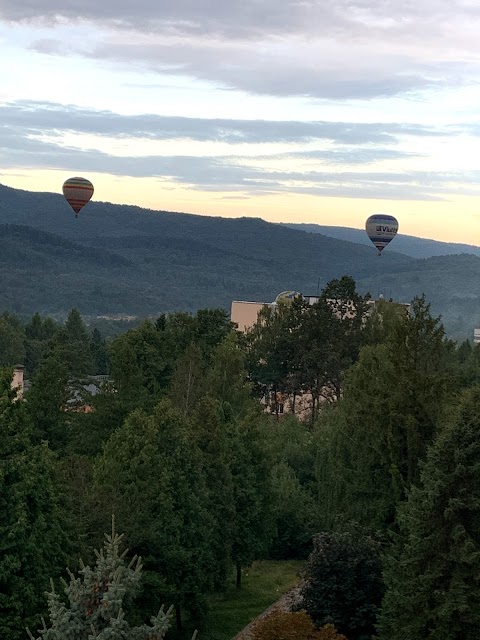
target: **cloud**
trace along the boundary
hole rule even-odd
[[[29,101],[19,101],[12,103],[0,104],[0,122],[4,127],[15,128],[34,134],[50,135],[70,132],[115,138],[140,138],[152,140],[167,140],[186,139],[204,142],[222,142],[230,144],[251,143],[303,143],[308,141],[323,140],[350,145],[363,145],[368,144],[395,145],[401,136],[431,137],[449,135],[450,131],[416,124],[335,122],[323,121],[287,121],[245,120],[192,118],[151,114],[123,115],[107,111],[99,111],[67,105]],[[372,150],[363,150],[363,154],[369,154]],[[392,151],[384,151],[384,159],[388,154]]]
[[[409,200],[439,200],[452,194],[480,195],[480,172],[380,171],[373,171],[363,168],[346,171],[338,171],[303,169],[292,163],[291,167],[281,170],[265,163],[257,158],[228,155],[209,157],[181,155],[132,157],[113,155],[97,150],[85,150],[62,145],[60,137],[58,143],[32,137],[27,128],[2,126],[0,130],[0,170],[21,170],[40,168],[90,174],[105,173],[126,177],[149,177],[158,179],[170,185],[174,184],[205,192],[229,194],[229,197],[240,198],[273,194],[303,194],[340,197]]]
[[[405,0],[336,0],[332,2],[317,0],[246,0],[239,2],[216,0],[106,0],[42,0],[1,0],[0,18],[16,22],[40,21],[43,25],[60,25],[48,37],[34,38],[30,46],[37,51],[51,55],[80,55],[104,61],[109,60],[126,67],[192,77],[225,88],[275,96],[305,96],[335,100],[383,97],[467,82],[479,74],[477,50],[478,34],[474,24],[480,16],[480,6],[461,0]],[[80,44],[67,36],[55,37],[66,26],[84,29],[86,24],[91,26],[91,32]]]
[[[344,36],[370,38],[372,34],[377,35],[396,33],[416,37],[422,30],[425,38],[431,37],[428,28],[433,23],[443,30],[448,30],[449,25],[454,28],[464,21],[472,20],[480,15],[480,8],[477,3],[463,0],[367,0],[338,0],[329,3],[316,0],[244,0],[240,3],[221,0],[106,0],[67,0],[2,0],[0,15],[6,20],[17,21],[62,19],[73,22],[83,20],[118,25],[135,29],[149,27],[153,30],[161,28],[179,33],[208,35],[219,34],[229,38],[234,37],[249,38],[267,34],[326,34],[335,37]]]

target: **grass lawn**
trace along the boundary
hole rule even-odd
[[[242,577],[242,587],[239,591],[235,587],[235,578],[232,573],[231,585],[225,593],[211,595],[208,600],[209,606],[206,628],[199,633],[198,640],[230,640],[248,623],[281,597],[286,592],[299,581],[298,575],[305,562],[290,560],[288,561],[264,561],[256,562],[249,568],[244,571]]]

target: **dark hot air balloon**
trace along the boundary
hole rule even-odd
[[[78,214],[83,207],[89,202],[94,192],[93,184],[87,179],[80,177],[73,177],[66,180],[63,185],[63,194],[75,213],[75,217],[78,217]]]
[[[371,241],[378,250],[378,255],[381,255],[382,250],[387,246],[397,233],[399,225],[396,218],[388,214],[378,213],[370,216],[366,222],[366,232]]]

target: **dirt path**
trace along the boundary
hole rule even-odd
[[[263,612],[248,624],[240,633],[235,636],[232,640],[252,640],[254,627],[258,622],[266,617],[271,613],[275,611],[290,611],[293,604],[295,604],[299,601],[302,584],[299,583]]]

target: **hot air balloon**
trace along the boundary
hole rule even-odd
[[[378,250],[378,255],[381,255],[382,251],[397,234],[399,224],[396,218],[388,214],[378,213],[370,216],[366,222],[366,232],[371,241]]]
[[[85,204],[87,204],[91,198],[94,192],[93,184],[87,179],[80,177],[73,177],[66,180],[63,185],[63,194],[75,213],[75,217],[78,217],[78,214]]]
[[[288,290],[282,292],[276,296],[275,300],[275,304],[282,303],[286,304],[290,304],[294,299],[298,297],[302,297],[302,295],[298,292],[292,290]]]

